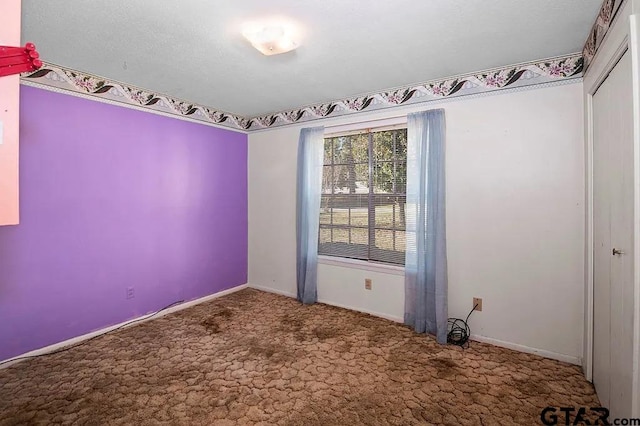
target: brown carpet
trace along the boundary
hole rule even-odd
[[[131,425],[136,424],[217,425],[249,424],[316,425],[409,425],[414,424],[483,425],[540,424],[540,411],[547,406],[599,406],[592,387],[583,377],[578,367],[477,342],[466,349],[438,346],[432,338],[415,334],[404,326],[382,319],[325,305],[303,306],[288,298],[249,289],[99,338],[65,352],[19,363],[0,371],[0,425],[31,424]]]

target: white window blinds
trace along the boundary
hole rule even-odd
[[[404,264],[406,239],[405,234],[406,172],[407,148],[407,130],[399,129],[377,131],[325,138],[325,144],[319,239],[319,254],[396,264]]]

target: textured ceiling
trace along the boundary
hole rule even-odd
[[[245,116],[255,116],[444,77],[580,51],[598,12],[602,0],[407,0],[385,1],[355,0],[247,0],[239,1],[217,0],[23,0],[23,41],[35,42],[43,60]],[[252,48],[240,35],[242,21],[276,14],[291,17],[307,31],[299,49],[286,54],[267,57]]]

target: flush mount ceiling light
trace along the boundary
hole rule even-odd
[[[242,34],[252,45],[252,46],[265,55],[273,55],[288,52],[297,48],[300,43],[300,32],[295,24],[282,19],[271,19],[267,20],[247,23],[243,26]]]

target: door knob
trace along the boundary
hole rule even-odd
[[[613,248],[612,251],[612,255],[620,255],[624,254],[624,252],[615,248]]]

